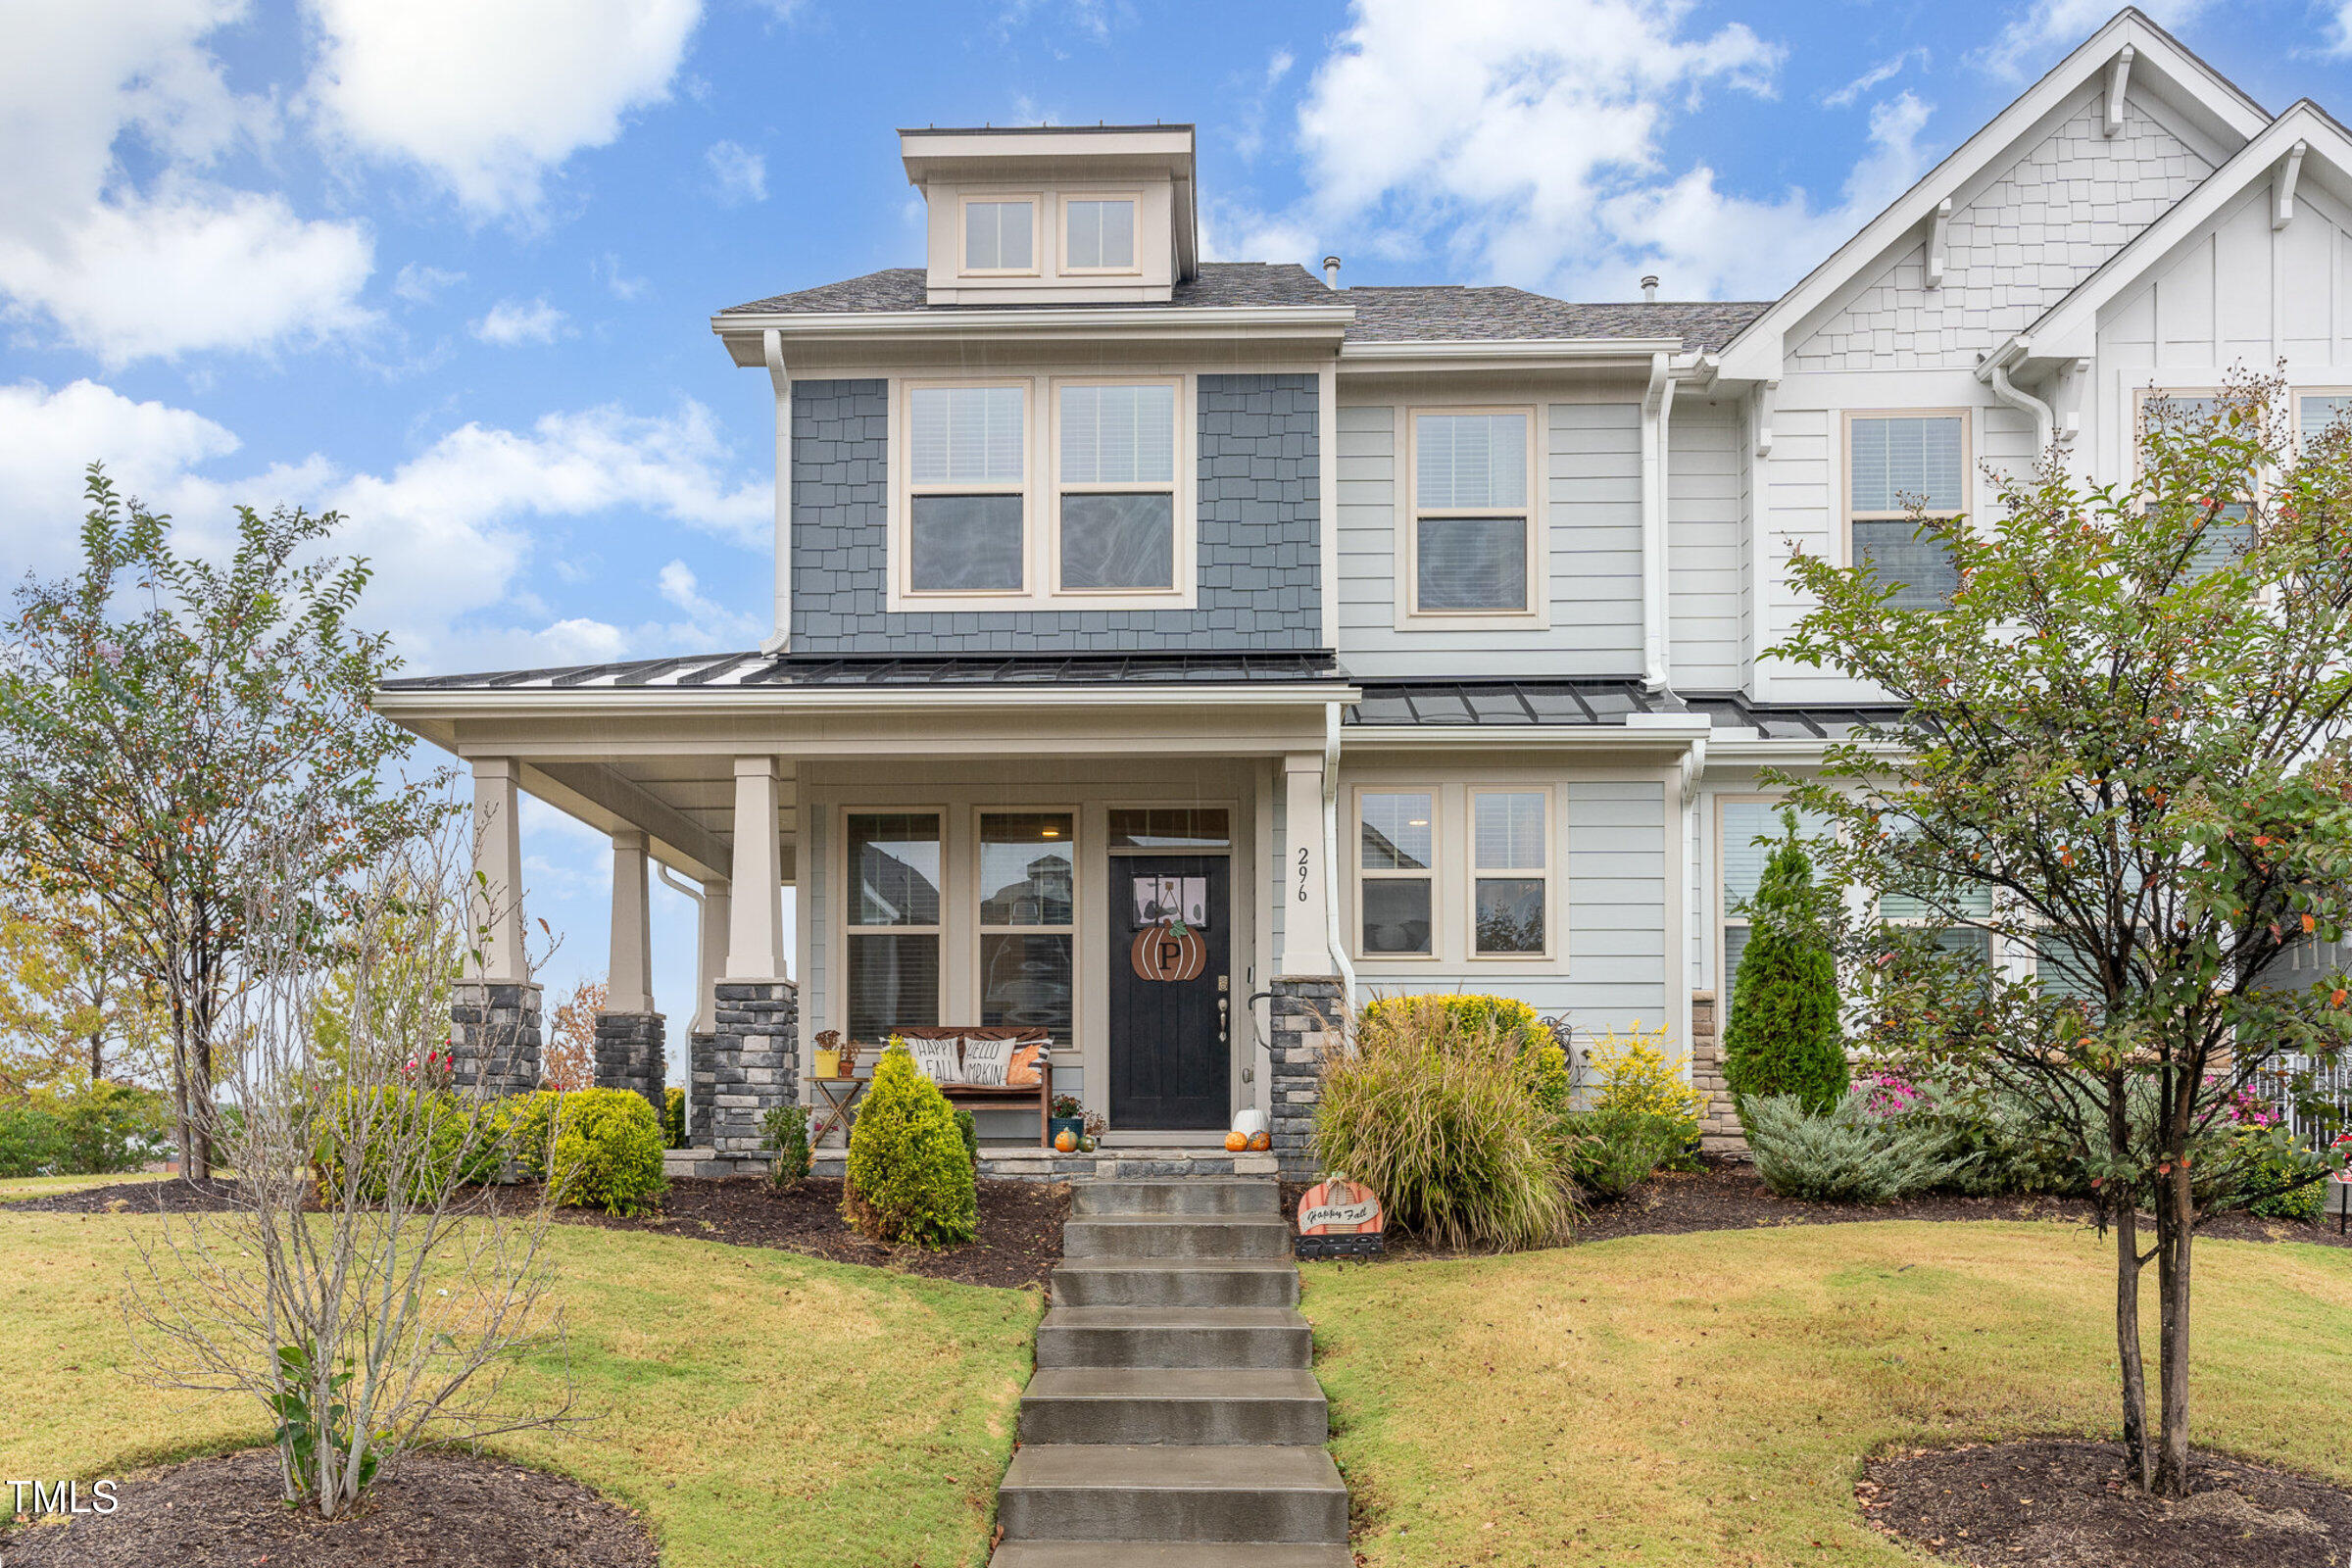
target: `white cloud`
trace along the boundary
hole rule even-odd
[[[1998,76],[2013,80],[2041,74],[2104,25],[2120,8],[2115,0],[2030,0],[2013,12],[1994,41],[1977,56],[1975,61]],[[2213,0],[2138,0],[2139,8],[2161,26],[2178,31],[2197,20]]]
[[[1923,70],[1930,64],[1930,51],[1923,46],[1905,50],[1877,64],[1843,86],[1822,96],[1821,101],[1825,107],[1841,108],[1850,107],[1864,95],[1897,75],[1915,60]]]
[[[2337,57],[2352,55],[2352,0],[2338,0],[2324,28],[2324,53]]]
[[[265,352],[357,331],[374,319],[357,299],[372,266],[372,240],[362,222],[302,220],[281,196],[229,188],[205,172],[224,155],[240,147],[266,149],[276,135],[278,115],[270,98],[232,92],[205,40],[246,18],[242,0],[91,0],[87,3],[11,8],[9,48],[0,55],[0,292],[18,320],[47,320],[69,341],[112,364],[210,350]],[[141,188],[118,155],[130,144],[142,148],[155,172]]]
[[[503,300],[496,303],[484,317],[472,322],[469,329],[478,340],[498,347],[513,347],[527,343],[551,343],[564,330],[565,313],[552,306],[542,297],[528,301]]]
[[[722,140],[710,146],[705,154],[716,196],[722,205],[732,206],[765,201],[767,195],[763,155],[730,140]]]
[[[649,279],[643,276],[629,276],[623,272],[620,260],[616,253],[607,252],[590,263],[590,275],[599,282],[615,298],[624,302],[632,301],[639,297],[649,285]]]
[[[402,267],[392,286],[392,291],[397,297],[416,305],[430,304],[442,290],[465,280],[466,273],[409,262]]]
[[[1778,293],[1829,236],[1834,244],[1916,172],[1926,108],[1907,94],[1874,109],[1871,145],[1826,212],[1799,189],[1765,200],[1720,191],[1711,168],[1668,169],[1662,145],[1674,118],[1698,111],[1709,88],[1771,97],[1785,51],[1739,23],[1693,31],[1691,0],[1466,0],[1441,9],[1407,0],[1356,0],[1348,26],[1312,76],[1297,123],[1309,195],[1282,213],[1217,213],[1219,234],[1239,235],[1242,256],[1309,260],[1341,244],[1385,258],[1429,259],[1455,276],[1615,298],[1629,297],[1642,270],[1661,270],[1674,297]]]
[[[732,611],[703,595],[698,578],[682,560],[673,559],[662,566],[656,581],[662,598],[692,617],[692,630],[706,644],[715,639],[748,647],[757,645],[773,629],[772,614],[759,615]]]
[[[387,473],[346,472],[320,456],[223,477],[213,471],[241,449],[235,432],[192,411],[131,400],[101,384],[81,380],[53,392],[31,381],[0,390],[0,579],[31,570],[54,576],[74,564],[84,464],[104,459],[122,489],[178,519],[189,549],[225,549],[236,503],[335,509],[348,518],[333,547],[375,564],[364,618],[390,628],[413,662],[438,669],[613,659],[645,641],[709,642],[708,628],[650,626],[627,632],[595,619],[550,617],[529,593],[544,531],[560,532],[570,519],[631,510],[763,551],[772,521],[772,485],[762,476],[741,476],[707,408],[687,400],[667,415],[642,416],[612,406],[546,415],[525,431],[463,424]]]
[[[371,157],[415,162],[477,215],[527,211],[538,205],[545,174],[575,152],[614,141],[629,112],[665,100],[701,13],[700,0],[571,0],[560,7],[465,0],[307,0],[320,40],[320,58],[307,91],[329,135]]]

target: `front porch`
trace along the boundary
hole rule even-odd
[[[1312,1050],[1340,1002],[1327,914],[1325,749],[1352,690],[1317,660],[1280,657],[797,662],[757,657],[398,683],[383,693],[382,710],[470,764],[488,937],[481,979],[459,1011],[461,1063],[510,1089],[538,1081],[540,999],[522,957],[527,916],[515,813],[526,794],[608,835],[613,848],[608,1009],[598,1020],[597,1083],[661,1096],[683,1036],[691,1147],[671,1153],[677,1174],[718,1175],[763,1167],[761,1115],[777,1103],[811,1103],[811,1048],[829,1030],[857,1044],[866,1072],[894,1029],[1032,1027],[1048,1032],[1050,1087],[1109,1123],[1093,1156],[1039,1148],[1037,1103],[975,1106],[984,1176],[1266,1175],[1304,1163]],[[695,996],[682,1031],[652,995],[649,877],[659,874],[698,907]],[[1222,1134],[1245,1107],[1264,1115],[1278,1147],[1259,1156],[1228,1154]],[[838,1170],[844,1147],[838,1131],[818,1147],[819,1171]]]

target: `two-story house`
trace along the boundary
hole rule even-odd
[[[1663,1020],[1704,1075],[1770,809],[1758,766],[1804,766],[1875,695],[1769,656],[1799,611],[1782,568],[1794,549],[1872,561],[1925,600],[1949,587],[1949,564],[1912,543],[1904,500],[1983,515],[1995,471],[2048,449],[2093,479],[2128,478],[2140,400],[2212,388],[2230,366],[2283,364],[2312,421],[2352,392],[2352,136],[2307,101],[2274,117],[2136,12],[2122,13],[1776,302],[1575,304],[1502,286],[1342,287],[1337,269],[1201,261],[1190,126],[904,130],[904,168],[929,213],[921,263],[720,310],[710,327],[738,366],[767,374],[776,423],[775,633],[760,650],[389,683],[379,708],[471,765],[487,882],[517,888],[516,797],[528,792],[613,838],[612,985],[601,1057],[610,1081],[659,1086],[665,1033],[646,980],[647,862],[700,898],[702,969],[691,1028],[698,1143],[748,1154],[760,1105],[805,1094],[806,1041],[821,1029],[871,1042],[900,1026],[1035,1024],[1051,1030],[1053,1085],[1108,1115],[1111,1149],[1213,1145],[1237,1109],[1258,1106],[1295,1164],[1312,1106],[1311,1051],[1349,994],[1462,989],[1514,994],[1582,1030]],[[517,907],[506,902],[468,1027],[536,1022]],[[1196,977],[1161,979],[1132,954],[1137,932],[1174,908],[1205,945]],[[1035,1119],[996,1113],[983,1136],[1035,1138]],[[795,890],[794,952],[780,942],[782,888]]]

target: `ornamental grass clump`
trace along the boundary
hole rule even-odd
[[[1430,996],[1384,999],[1360,1010],[1348,1046],[1324,1056],[1314,1137],[1315,1153],[1323,1168],[1368,1185],[1381,1197],[1390,1221],[1442,1247],[1515,1250],[1554,1242],[1572,1227],[1576,1208],[1568,1162],[1574,1142],[1545,1095],[1540,1053],[1552,1044],[1547,1031],[1526,1030],[1507,1008],[1461,1005],[1462,999]]]
[[[919,1069],[904,1043],[894,1038],[879,1061],[850,1136],[842,1214],[860,1233],[887,1244],[938,1248],[971,1241],[977,1233],[976,1173],[949,1101]]]

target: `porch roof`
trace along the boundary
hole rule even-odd
[[[1432,679],[1361,682],[1361,699],[1348,710],[1344,722],[1360,726],[1471,726],[1485,728],[1621,725],[1632,715],[1686,715],[1705,718],[1712,728],[1753,729],[1765,740],[1839,740],[1860,726],[1895,717],[1901,710],[1887,705],[1807,705],[1754,702],[1740,694],[1650,692],[1636,677],[1535,680],[1485,680]]]
[[[1283,652],[1198,653],[818,658],[731,653],[515,670],[391,679],[381,684],[385,692],[524,691],[605,693],[619,689],[676,689],[683,694],[750,688],[801,689],[1110,685],[1202,685],[1272,682],[1348,684],[1331,655],[1321,651]]]

